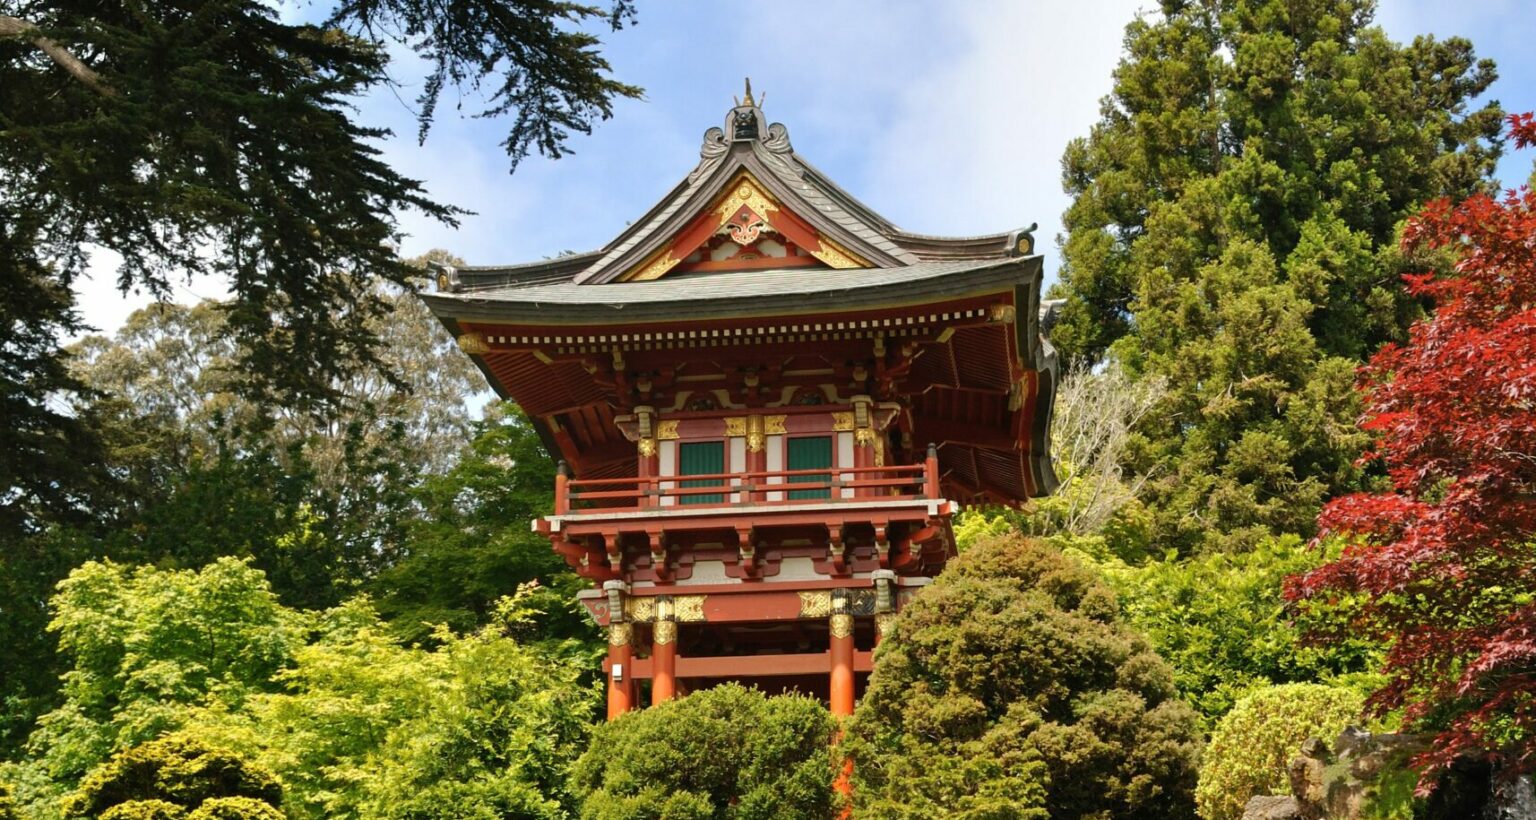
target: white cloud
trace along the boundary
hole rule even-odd
[[[871,200],[883,204],[889,217],[916,232],[949,234],[1003,231],[1038,222],[1037,242],[1052,277],[1057,266],[1054,238],[1060,229],[1060,216],[1069,203],[1060,183],[1060,158],[1068,140],[1086,134],[1098,116],[1100,99],[1112,89],[1112,72],[1120,57],[1123,29],[1138,11],[1138,0],[1082,0],[1072,3],[1012,2],[956,4],[960,41],[949,56],[908,80],[895,101],[896,116],[871,148],[867,163]]]
[[[574,153],[556,162],[532,156],[510,177],[499,145],[505,123],[461,118],[447,98],[425,147],[416,146],[411,88],[379,91],[359,107],[365,122],[394,128],[396,136],[384,145],[384,158],[405,175],[424,180],[432,197],[476,211],[456,231],[414,214],[401,215],[407,256],[441,246],[476,264],[513,263],[600,246],[648,208],[692,167],[703,130],[720,123],[743,76],[751,76],[771,119],[788,124],[798,151],[895,222],[917,232],[969,234],[1012,229],[1038,220],[1048,271],[1055,270],[1053,239],[1066,199],[1059,187],[1059,157],[1068,138],[1086,133],[1108,88],[1123,31],[1140,0],[942,3],[895,0],[877,5],[784,0],[748,15],[711,4],[668,4],[644,8],[639,25],[603,38],[616,77],[647,87],[647,101],[622,101],[593,135],[572,137]],[[119,297],[108,265],[81,292],[83,310],[94,325],[110,330],[148,297]],[[200,295],[219,295],[223,288],[200,283],[190,289]],[[394,74],[401,79],[411,72],[403,59]]]

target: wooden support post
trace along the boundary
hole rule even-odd
[[[758,473],[767,471],[767,462],[765,426],[762,415],[754,414],[746,417],[746,473]],[[762,502],[766,497],[766,493],[759,491],[753,491],[745,495],[743,500],[749,503]],[[762,478],[754,478],[747,483],[756,485],[762,482]]]
[[[853,714],[855,698],[853,616],[846,612],[836,612],[829,618],[831,652],[830,689],[830,707],[833,716],[846,717]]]
[[[631,654],[632,624],[625,622],[609,625],[609,666],[607,696],[607,718],[611,721],[617,719],[632,708],[634,701],[634,680],[631,673]]]
[[[653,706],[670,700],[677,696],[676,685],[677,623],[669,615],[664,619],[658,610],[657,619],[653,625],[652,666],[653,670],[651,702]]]
[[[568,487],[569,475],[567,463],[563,460],[558,462],[555,483],[554,515],[563,515],[569,512],[569,491]]]
[[[659,474],[659,453],[655,427],[656,421],[654,408],[648,406],[636,407],[639,437],[637,443],[637,483],[636,488],[639,495],[636,506],[643,509],[660,505],[658,497],[651,492],[659,487],[656,479]]]
[[[937,446],[930,442],[927,449],[924,474],[925,482],[925,497],[931,499],[940,499],[939,465],[938,461]]]

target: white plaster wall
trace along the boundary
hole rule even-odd
[[[728,472],[740,474],[746,470],[746,439],[738,437],[728,439]],[[732,493],[729,500],[734,504],[743,501],[741,493]]]
[[[659,473],[664,476],[676,475],[677,467],[677,442],[673,440],[658,441]],[[661,506],[672,506],[676,501],[675,497],[664,496],[661,501]],[[675,482],[664,482],[659,483],[663,490],[669,489],[675,486]]]
[[[765,449],[766,457],[766,468],[769,472],[784,470],[784,435],[772,435],[766,437]],[[784,497],[783,492],[768,492],[765,500],[772,501],[782,501]],[[769,478],[768,483],[777,484],[784,483],[780,477]]]
[[[836,437],[836,452],[835,465],[842,467],[852,466],[854,462],[854,436],[852,432],[837,432]],[[845,488],[839,491],[842,498],[852,498],[854,494],[853,488]],[[842,481],[852,481],[855,474],[844,473],[840,475]]]

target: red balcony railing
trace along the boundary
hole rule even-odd
[[[780,505],[851,502],[876,499],[940,499],[937,457],[932,454],[922,464],[723,473],[701,475],[633,477],[602,479],[569,479],[562,468],[556,480],[555,515],[664,508],[676,511],[745,504]]]

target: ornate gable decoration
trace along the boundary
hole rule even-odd
[[[873,265],[818,233],[811,225],[784,207],[748,171],[741,171],[725,188],[725,192],[674,237],[668,245],[624,275],[618,281],[650,281],[661,277],[674,270],[732,270],[786,267],[868,268]]]

